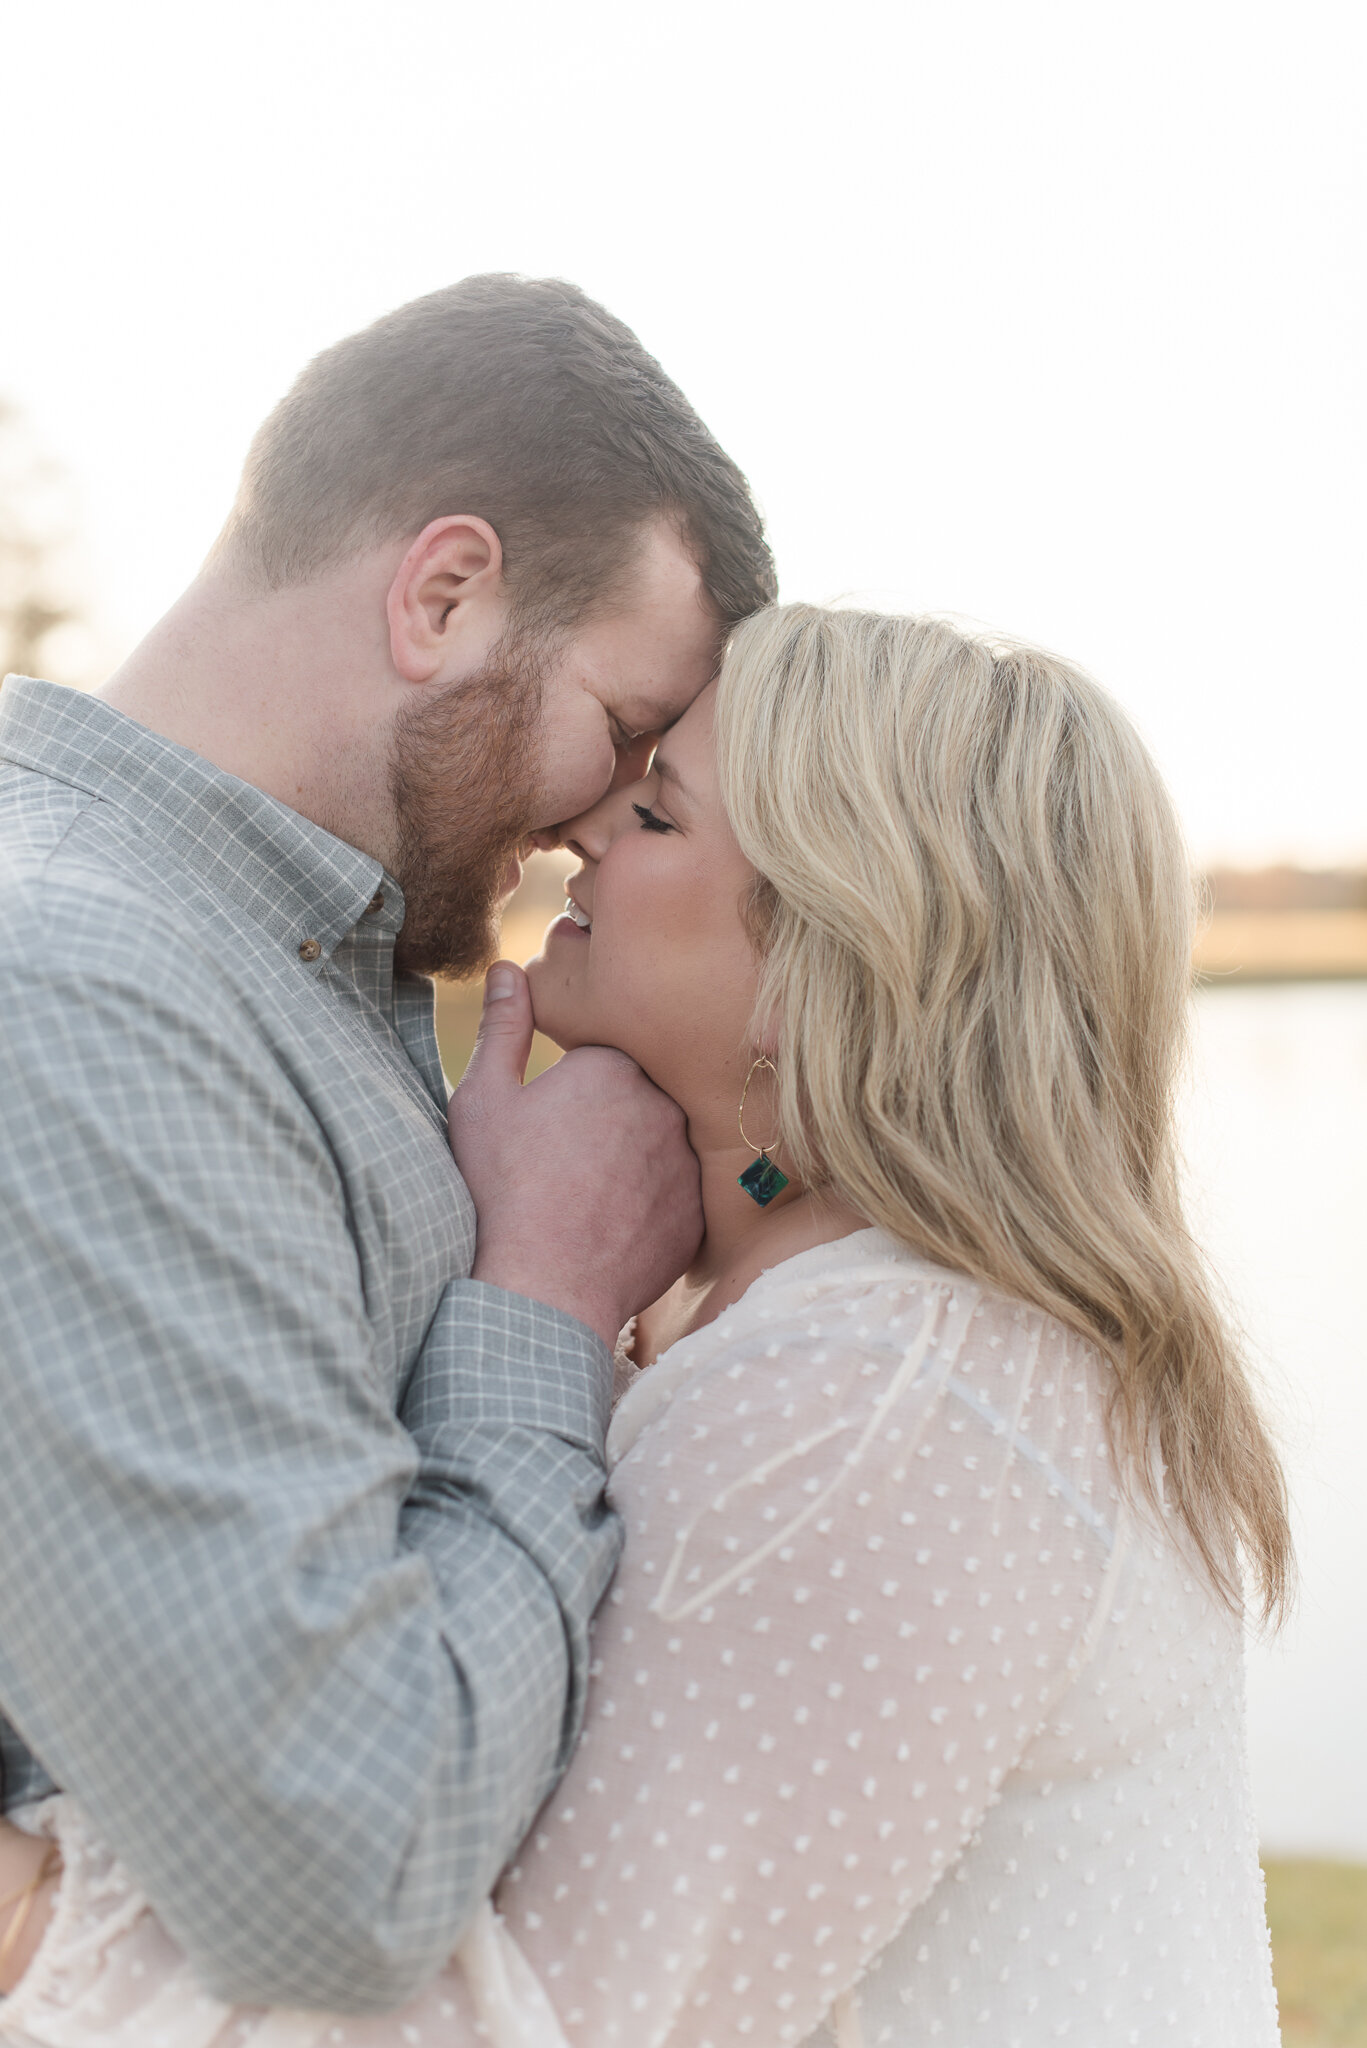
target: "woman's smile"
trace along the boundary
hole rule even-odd
[[[587,934],[591,932],[592,926],[591,916],[570,891],[568,894],[563,915],[569,918],[576,928]]]

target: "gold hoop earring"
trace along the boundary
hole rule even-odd
[[[789,1179],[772,1160],[764,1147],[756,1147],[745,1133],[743,1119],[744,1109],[750,1083],[756,1071],[762,1067],[776,1074],[777,1070],[772,1059],[762,1053],[752,1064],[746,1076],[738,1111],[738,1127],[742,1141],[747,1147],[758,1151],[758,1156],[738,1177],[738,1185],[761,1207],[767,1206],[789,1183]]]

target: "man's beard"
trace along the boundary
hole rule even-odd
[[[501,886],[507,866],[531,831],[537,795],[536,741],[548,653],[541,644],[511,634],[499,641],[480,672],[430,698],[418,694],[397,719],[389,773],[399,837],[394,869],[405,899],[405,920],[396,944],[395,965],[404,970],[460,977],[478,974],[497,956]]]

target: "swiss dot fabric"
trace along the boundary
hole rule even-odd
[[[587,1721],[572,1765],[457,1959],[400,2014],[369,2021],[220,2012],[193,2037],[195,2048],[282,2044],[352,2048],[612,2048],[839,2043],[839,2048],[1033,2048],[1062,2039],[1095,2048],[1272,2048],[1278,2033],[1244,1754],[1241,1632],[1184,1558],[1172,1530],[1135,1513],[1118,1498],[1104,1432],[1105,1369],[1091,1348],[1048,1318],[910,1258],[880,1232],[865,1231],[774,1268],[716,1323],[671,1348],[624,1396],[610,1430],[611,1492],[628,1528],[625,1561],[595,1624]],[[191,2048],[172,1995],[164,2048]],[[91,2030],[60,2031],[39,2039],[86,2048]]]

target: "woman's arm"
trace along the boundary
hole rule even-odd
[[[588,1724],[575,1760],[500,1890],[507,1927],[544,1984],[570,2042],[680,2048],[749,2035],[757,2041],[801,2042],[951,1866],[1076,1670],[1102,1588],[1109,1536],[1100,1513],[1110,1485],[1102,1424],[1058,1326],[946,1282],[835,1300],[747,1337],[696,1371],[617,1468],[612,1489],[629,1528],[625,1562],[597,1625]]]
[[[60,1862],[49,1841],[29,1835],[0,1818],[0,1995],[14,1990],[42,1939],[52,1908],[60,1875]]]

